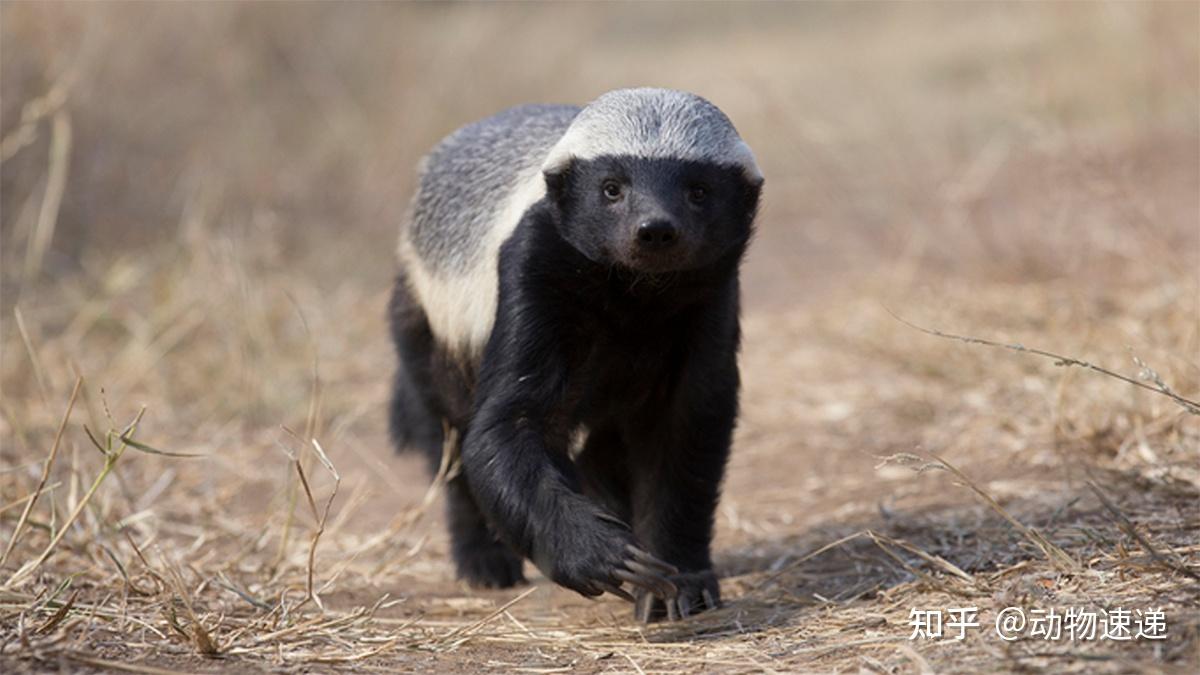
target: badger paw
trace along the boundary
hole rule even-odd
[[[646,590],[638,589],[634,602],[634,613],[637,620],[647,624],[665,619],[672,621],[682,619],[703,611],[719,608],[721,604],[719,582],[711,569],[697,572],[679,573],[668,577],[677,590],[675,597],[665,597]]]
[[[599,509],[588,506],[571,512],[573,520],[559,529],[551,545],[544,549],[551,554],[540,559],[535,556],[535,562],[555,582],[588,597],[595,597],[607,592],[632,602],[636,597],[622,586],[627,583],[634,592],[651,592],[660,597],[674,597],[676,590],[669,578],[679,570],[638,547],[627,524]]]

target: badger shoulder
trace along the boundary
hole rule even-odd
[[[420,163],[418,187],[400,234],[399,259],[410,291],[427,316],[432,333],[442,346],[458,356],[476,356],[489,336],[494,319],[497,290],[497,257],[499,248],[512,233],[526,209],[543,197],[545,188],[539,170],[548,151],[559,140],[581,108],[563,105],[528,105],[512,108],[459,129],[441,141]]]

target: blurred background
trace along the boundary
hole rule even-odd
[[[56,114],[63,120],[65,186],[38,272],[54,276],[94,270],[118,254],[186,242],[187,214],[203,212],[204,226],[216,231],[269,230],[288,266],[344,275],[368,274],[386,284],[392,240],[412,186],[414,164],[439,138],[465,123],[524,102],[585,102],[611,88],[648,84],[699,92],[726,110],[761,158],[769,189],[747,295],[753,303],[771,295],[769,283],[822,282],[906,255],[973,273],[1051,277],[1075,274],[1133,253],[1132,230],[1153,226],[1169,245],[1171,233],[1196,240],[1196,7],[1188,3],[778,3],[617,4],[265,3],[17,3],[4,5],[2,109],[6,147],[2,173],[6,303],[42,215]]]
[[[272,271],[299,276],[329,294],[350,280],[383,289],[391,276],[393,241],[413,184],[415,162],[440,138],[465,123],[524,102],[585,102],[611,88],[647,84],[696,91],[723,107],[757,153],[768,178],[765,204],[745,283],[749,307],[800,300],[905,261],[928,273],[1031,281],[1108,275],[1115,266],[1137,277],[1180,272],[1171,253],[1197,252],[1197,7],[1190,3],[700,3],[692,4],[190,3],[14,3],[3,6],[2,82],[3,162],[0,171],[4,318],[43,281],[74,277],[86,287],[125,265],[189,254],[214,238]]]
[[[369,531],[424,492],[417,462],[391,456],[383,410],[393,358],[383,319],[396,237],[422,153],[455,128],[513,105],[531,102],[584,103],[612,88],[649,85],[694,91],[722,107],[754,150],[767,179],[763,207],[744,275],[746,322],[744,410],[719,529],[722,571],[746,574],[785,559],[824,524],[871,517],[946,494],[932,478],[902,478],[877,467],[879,455],[922,448],[941,453],[1028,503],[1035,520],[1062,507],[1037,501],[1077,489],[1073,469],[1093,464],[1148,480],[1199,486],[1197,425],[1169,401],[1111,380],[921,335],[890,318],[885,307],[925,325],[1036,345],[1148,376],[1130,350],[1184,396],[1200,387],[1200,5],[1193,2],[856,3],[111,3],[3,2],[0,16],[0,461],[22,471],[0,501],[17,500],[33,482],[77,375],[88,378],[76,415],[95,430],[123,425],[144,403],[147,442],[210,456],[203,471],[142,456],[123,473],[130,504],[158,510],[136,522],[146,536],[187,539],[153,518],[201,523],[219,533],[206,541],[253,548],[243,536],[283,524],[290,469],[275,445],[280,423],[320,438],[346,475],[360,468],[365,487],[353,522]],[[449,584],[441,538],[399,574],[429,574]],[[75,454],[71,481],[100,465],[92,454]],[[1047,490],[1011,481],[1021,477],[1055,482]],[[954,559],[962,547],[929,548]],[[103,513],[124,513],[116,497]]]
[[[266,352],[270,309],[287,314],[284,289],[316,315],[369,317],[373,339],[382,340],[380,292],[390,283],[395,235],[413,186],[415,163],[439,138],[466,123],[522,102],[584,102],[613,87],[652,85],[696,91],[723,107],[755,150],[769,182],[744,286],[748,308],[787,306],[868,280],[935,279],[1047,282],[1073,280],[1075,289],[1191,276],[1200,256],[1197,141],[1197,7],[1191,3],[566,3],[445,4],[441,3],[11,3],[4,4],[0,102],[3,134],[0,309],[7,327],[18,304],[60,329],[96,288],[123,289],[133,307],[97,306],[83,319],[98,350],[105,334],[128,349],[152,351],[168,276],[197,330],[255,335]],[[32,375],[4,330],[5,379]],[[154,371],[159,392],[191,405],[165,372]],[[202,250],[232,273],[197,268]],[[83,333],[74,333],[73,358],[85,360]]]

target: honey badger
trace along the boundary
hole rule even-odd
[[[458,576],[477,587],[507,587],[523,582],[523,558],[529,558],[550,580],[590,597],[609,592],[634,602],[641,621],[681,617],[720,604],[710,551],[714,517],[738,408],[739,266],[752,232],[763,179],[753,155],[723,112],[700,96],[672,90],[643,88],[611,91],[586,106],[532,105],[516,107],[462,128],[441,141],[419,165],[419,185],[399,241],[400,268],[388,313],[399,359],[390,411],[391,433],[398,447],[421,449],[438,468],[447,429],[458,442],[461,471],[447,483],[448,521]]]

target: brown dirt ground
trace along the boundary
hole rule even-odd
[[[2,11],[3,265],[0,337],[0,545],[17,544],[0,566],[0,670],[542,672],[1195,672],[1200,656],[1200,419],[1162,394],[1049,358],[927,335],[898,321],[1075,356],[1195,400],[1200,389],[1199,17],[1195,5],[831,6],[694,6],[682,19],[673,8],[421,6],[108,6],[6,4]],[[383,429],[392,357],[383,322],[393,232],[417,155],[449,127],[520,100],[584,100],[598,90],[644,78],[706,93],[728,110],[758,152],[769,180],[758,236],[746,265],[743,410],[718,521],[715,549],[727,607],[677,624],[640,626],[620,599],[587,600],[550,585],[530,568],[530,588],[478,592],[454,581],[437,499],[417,458],[392,454]],[[999,640],[991,622],[1003,607],[1165,610],[1165,641]],[[962,640],[910,640],[910,610],[978,607],[982,627]],[[71,164],[49,249],[31,264],[51,187],[65,109]],[[128,448],[89,497],[105,462],[87,437],[123,429],[145,405],[136,440],[187,459]],[[44,489],[26,519],[22,500],[35,493],[78,373],[86,377]],[[30,104],[69,76],[65,103]],[[307,439],[316,439],[341,477],[336,485]],[[566,44],[561,60],[538,58],[540,49]],[[320,602],[308,599],[309,570]]]

